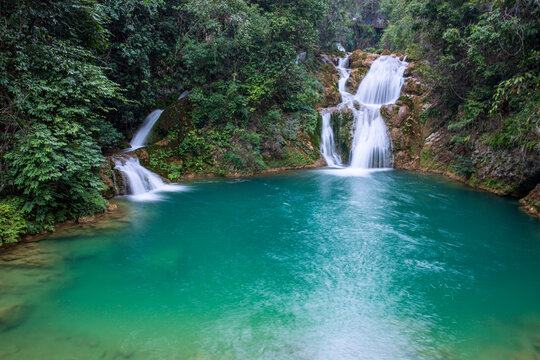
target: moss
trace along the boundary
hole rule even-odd
[[[501,192],[505,194],[511,194],[517,191],[519,184],[514,183],[510,183],[495,179],[490,178],[486,179],[479,179],[473,174],[469,180],[472,184],[477,185],[493,190],[497,192]]]
[[[189,115],[192,110],[192,104],[187,97],[184,98],[173,103],[165,109],[154,126],[149,137],[149,143],[155,143],[165,138],[171,130],[177,130],[184,134],[193,127]]]
[[[320,114],[318,114],[316,127],[314,132],[311,134],[310,139],[311,144],[312,144],[315,149],[319,149],[320,148],[320,144],[322,128],[322,118]]]
[[[284,155],[278,159],[270,158],[266,158],[265,161],[266,166],[270,168],[291,167],[301,167],[309,165],[313,162],[309,155],[299,149],[290,146],[286,146],[284,150]]]
[[[349,162],[350,152],[352,147],[352,143],[353,139],[351,130],[354,124],[354,114],[349,110],[332,113],[330,121],[334,134],[334,138],[336,145],[337,150],[344,162]]]

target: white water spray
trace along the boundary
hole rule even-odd
[[[115,169],[119,170],[123,176],[125,187],[125,193],[129,195],[135,200],[155,200],[160,198],[156,193],[162,191],[175,191],[182,190],[183,187],[176,185],[170,185],[165,183],[159,176],[140,165],[139,159],[135,157],[114,157]],[[163,112],[164,111],[158,109],[149,114],[130,142],[131,148],[125,150],[125,152],[130,152],[146,145],[146,141],[153,127]],[[187,96],[189,92],[185,93],[180,96]]]
[[[339,76],[338,89],[342,97],[342,102],[334,108],[324,109],[321,113],[323,117],[323,123],[321,141],[321,153],[329,166],[336,166],[331,161],[337,157],[333,135],[326,133],[332,130],[328,115],[328,126],[325,126],[325,114],[334,111],[348,110],[352,112],[355,120],[353,131],[354,135],[351,152],[351,162],[350,167],[354,169],[381,168],[388,168],[392,166],[392,144],[383,118],[380,113],[381,106],[395,103],[400,96],[401,88],[404,82],[403,74],[408,64],[392,56],[382,56],[375,60],[359,87],[355,95],[349,93],[346,89],[346,83],[350,75],[351,70],[347,68],[349,54],[345,57],[340,59],[337,68]]]
[[[139,129],[138,129],[130,143],[131,149],[129,150],[134,150],[142,147],[146,145],[146,141],[153,127],[163,112],[163,110],[159,109],[155,110],[148,115]]]
[[[171,185],[167,184],[156,174],[141,166],[139,160],[134,157],[127,158],[121,157],[113,159],[116,168],[122,173],[126,187],[126,193],[133,196],[131,197],[135,200],[155,200],[159,198],[156,192],[161,191],[177,191],[182,189],[182,187],[177,185]]]
[[[330,167],[340,167],[342,163],[342,160],[340,156],[336,151],[336,147],[334,139],[334,135],[333,130],[330,123],[331,117],[331,112],[325,112],[321,114],[322,116],[322,130],[320,151],[326,163]]]

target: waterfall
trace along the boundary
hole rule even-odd
[[[351,70],[347,68],[349,54],[343,58],[340,58],[336,67],[339,75],[338,85],[338,89],[341,95],[342,102],[334,108],[323,109],[321,112],[322,122],[322,127],[320,151],[326,163],[330,167],[342,167],[342,161],[341,156],[337,153],[333,130],[331,124],[331,116],[333,112],[341,108],[346,107],[346,104],[353,101],[353,95],[346,91],[346,83],[350,75]],[[341,46],[339,43],[337,47]]]
[[[342,163],[341,157],[337,154],[333,131],[330,122],[331,112],[326,112],[321,114],[322,116],[322,127],[321,144],[320,151],[322,155],[328,166],[333,167],[339,167]]]
[[[121,172],[124,178],[124,184],[126,184],[126,194],[133,195],[132,198],[136,200],[154,200],[159,198],[156,193],[159,191],[177,191],[182,189],[183,187],[176,185],[170,185],[165,183],[159,176],[140,165],[139,159],[132,157],[118,157],[113,159],[115,164],[115,168]]]
[[[142,201],[160,199],[156,192],[167,191],[178,191],[184,189],[183,186],[167,184],[156,174],[143,167],[136,156],[122,155],[124,156],[116,156],[112,158],[115,164],[115,168],[121,172],[124,181],[125,193],[131,196],[132,199]],[[146,140],[155,124],[164,111],[159,109],[150,113],[146,118],[143,123],[130,142],[131,148],[124,150],[124,153],[129,153],[146,145]],[[188,90],[180,95],[180,99],[188,95]]]
[[[191,92],[192,91],[186,90],[180,94],[177,100],[177,101],[182,99],[189,95]]]
[[[344,109],[351,111],[354,117],[354,133],[351,151],[351,160],[350,167],[354,169],[381,168],[388,168],[392,166],[392,144],[383,118],[380,113],[381,106],[395,103],[400,96],[401,88],[404,82],[403,74],[408,64],[392,56],[382,56],[375,60],[360,85],[355,95],[350,93],[346,90],[346,84],[351,72],[347,67],[350,54],[340,59],[336,68],[339,74],[338,89],[342,98],[342,102],[334,108],[323,109],[321,113],[323,120],[321,139],[321,153],[329,166],[341,165],[341,158],[336,153],[336,148],[330,120],[332,111],[340,111]]]
[[[379,112],[382,105],[395,103],[399,97],[404,80],[403,76],[407,63],[391,56],[380,56],[373,64],[359,86],[355,99],[361,104],[360,115],[356,119],[354,138],[351,153],[351,168],[387,168],[392,166],[392,144],[383,118]]]
[[[148,115],[139,129],[138,129],[130,143],[131,149],[128,150],[133,150],[137,149],[146,145],[146,141],[153,127],[163,112],[164,111],[159,109],[155,110]]]

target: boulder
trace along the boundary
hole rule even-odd
[[[370,68],[372,64],[380,55],[372,53],[363,52],[362,50],[356,50],[350,55],[349,60],[349,67],[352,69],[360,68],[362,67],[368,69]]]
[[[0,331],[4,331],[12,329],[17,327],[21,325],[27,318],[31,310],[31,307],[23,302],[13,299],[3,304],[0,304]]]
[[[89,215],[87,216],[81,217],[77,219],[77,223],[80,224],[84,224],[91,223],[96,221],[96,216],[94,215]]]
[[[414,78],[411,77],[406,79],[404,84],[402,88],[402,92],[405,94],[411,95],[415,95],[419,96],[424,94],[426,92],[426,88],[423,86],[421,82]]]
[[[526,197],[522,198],[519,202],[521,206],[525,211],[533,216],[540,217],[540,182]],[[540,351],[540,338],[537,344]]]
[[[335,106],[341,102],[341,95],[337,88],[337,84],[339,77],[336,68],[332,65],[324,65],[321,69],[319,77],[324,90],[320,107],[324,108],[329,107]]]
[[[368,70],[365,68],[357,68],[352,70],[350,76],[346,82],[346,86],[348,91],[353,94],[357,91],[360,84],[362,80],[366,74]]]
[[[404,76],[410,76],[414,75],[414,72],[418,69],[419,63],[417,62],[410,62],[404,73]]]

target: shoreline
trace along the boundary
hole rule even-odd
[[[113,201],[104,212],[98,213],[80,218],[70,220],[60,223],[54,224],[54,231],[48,231],[44,230],[37,234],[30,234],[24,235],[16,242],[5,244],[0,248],[0,257],[11,249],[26,244],[38,242],[49,236],[58,232],[75,228],[89,224],[95,224],[109,218],[117,211],[123,211],[123,208]],[[525,197],[519,198],[506,193],[500,190],[494,189],[478,184],[473,183],[466,179],[456,174],[450,172],[433,169],[409,168],[393,168],[394,170],[409,171],[419,173],[439,175],[473,189],[477,191],[481,191],[504,197],[515,199],[519,201],[519,209],[529,216],[540,220],[540,213],[521,201]],[[234,173],[222,175],[210,174],[191,174],[185,175],[175,181],[167,181],[172,184],[181,184],[188,181],[221,178],[228,178],[232,179],[239,178],[248,178],[262,175],[284,173],[289,171],[309,169],[320,169],[326,167],[325,161],[321,158],[311,164],[298,167],[291,166],[271,168],[249,173]],[[109,200],[119,199],[124,195],[118,195]]]
[[[123,208],[114,202],[110,202],[106,210],[102,212],[75,219],[68,220],[64,222],[54,224],[54,230],[43,230],[36,234],[26,234],[21,236],[17,242],[7,243],[0,247],[0,256],[4,255],[8,252],[17,247],[39,242],[48,236],[58,232],[71,229],[90,224],[96,224],[111,217],[116,212],[123,211]],[[326,165],[323,159],[321,158],[310,164],[298,167],[292,166],[271,168],[249,173],[234,173],[222,175],[212,174],[191,174],[185,175],[175,181],[171,181],[162,177],[167,183],[176,184],[181,184],[188,181],[221,178],[248,178],[268,174],[274,174],[296,170],[324,168]],[[121,199],[124,195],[117,195],[107,200]]]

